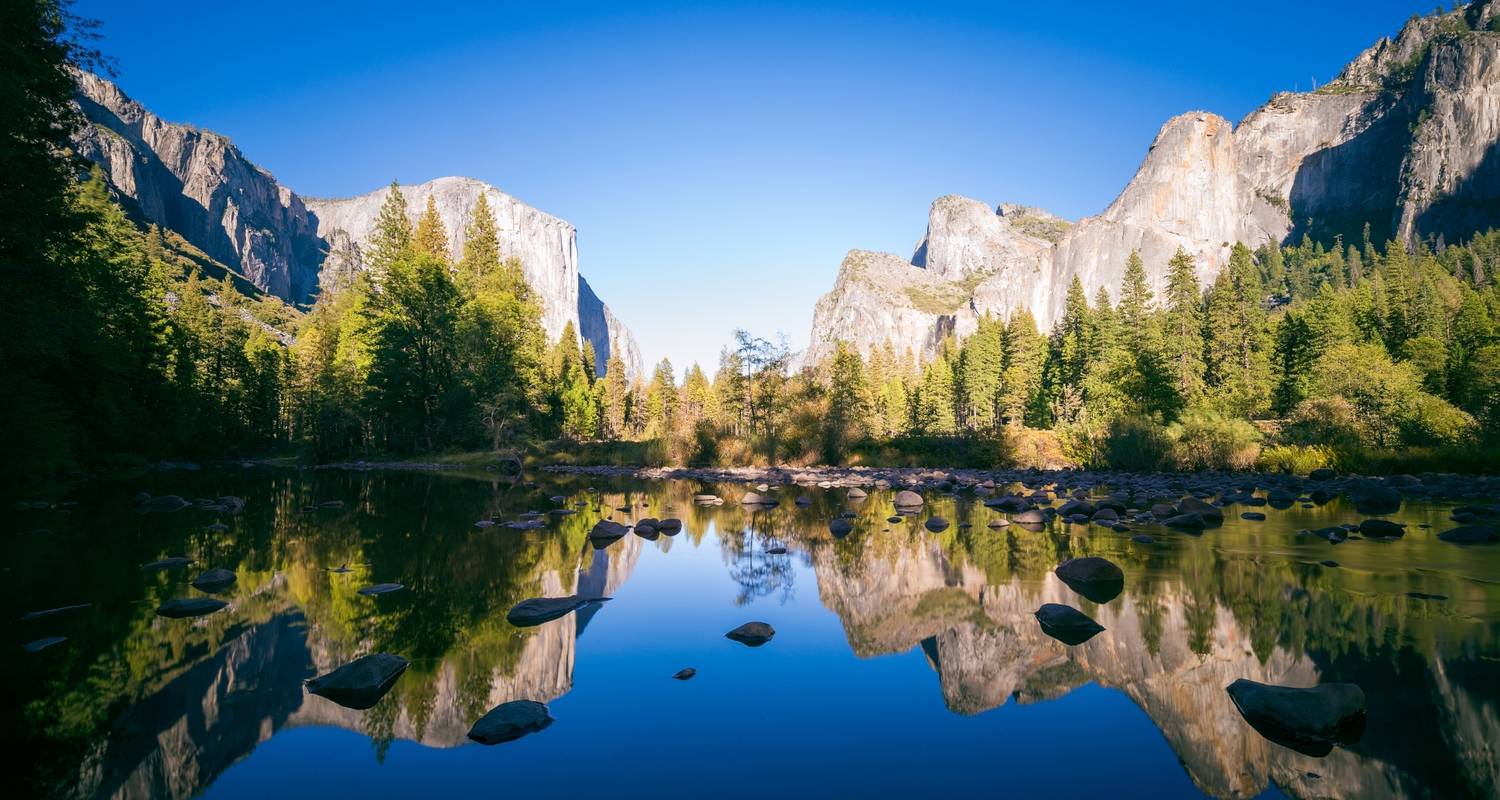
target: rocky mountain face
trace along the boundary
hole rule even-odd
[[[431,197],[442,219],[452,253],[462,253],[475,204],[483,194],[496,220],[502,256],[519,258],[526,280],[542,301],[542,324],[550,341],[556,341],[570,321],[582,339],[593,343],[600,375],[611,353],[619,354],[629,376],[642,374],[642,361],[632,334],[593,292],[579,272],[576,231],[571,224],[529,206],[482,181],[460,177],[447,177],[401,188],[411,218],[419,217]],[[379,212],[390,193],[389,186],[358,197],[336,200],[307,199],[305,204],[316,220],[319,235],[330,242],[344,240],[344,258],[358,268],[361,251],[375,230]]]
[[[388,188],[345,200],[305,200],[248,159],[225,136],[160,119],[102,77],[79,72],[77,101],[88,123],[74,140],[79,153],[100,166],[110,183],[141,217],[179,234],[214,259],[241,273],[259,289],[292,303],[309,304],[319,292],[361,266],[361,247],[367,240]],[[496,216],[503,256],[520,258],[526,278],[539,297],[547,338],[555,342],[568,322],[593,346],[601,375],[611,352],[620,355],[629,376],[642,374],[641,358],[632,334],[596,296],[579,273],[576,232],[571,224],[531,207],[485,183],[467,178],[443,178],[403,189],[414,219],[431,195],[436,201],[454,252],[460,253],[474,203],[483,193]]]
[[[1279,94],[1237,124],[1204,110],[1182,114],[1165,122],[1131,181],[1103,212],[1070,226],[1045,212],[1005,205],[994,211],[978,201],[946,196],[933,203],[926,235],[911,259],[851,250],[831,291],[816,304],[808,361],[826,358],[840,338],[866,352],[888,341],[897,349],[930,356],[947,333],[966,334],[983,313],[1005,317],[1026,307],[1045,331],[1058,319],[1072,278],[1078,277],[1091,298],[1103,286],[1117,299],[1127,257],[1138,250],[1155,292],[1165,289],[1167,261],[1179,247],[1194,255],[1201,283],[1208,284],[1228,260],[1231,245],[1293,242],[1306,234],[1323,241],[1358,241],[1367,222],[1375,239],[1458,241],[1500,223],[1500,35],[1500,2],[1484,0],[1450,12],[1410,20],[1394,39],[1383,39],[1351,61],[1335,81],[1313,92]],[[872,271],[857,266],[878,259],[886,268]]]

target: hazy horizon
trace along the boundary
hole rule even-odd
[[[697,7],[690,5],[448,8],[420,20],[406,20],[379,3],[360,10],[272,3],[235,11],[167,1],[147,15],[136,5],[88,0],[75,10],[103,22],[101,48],[116,59],[120,88],[163,118],[224,133],[250,158],[300,194],[319,197],[359,195],[391,182],[417,183],[448,175],[475,177],[577,226],[582,274],[636,335],[647,364],[669,357],[679,373],[695,360],[709,370],[736,326],[805,348],[814,302],[832,286],[839,262],[852,247],[907,255],[923,233],[928,205],[943,194],[1036,205],[1073,220],[1101,211],[1129,180],[1160,125],[1172,115],[1201,108],[1237,121],[1279,90],[1306,90],[1331,79],[1351,57],[1428,7],[1416,2],[1368,2],[1356,11],[1278,2],[1247,8],[1167,4],[1148,17],[1106,3],[999,10],[955,4],[842,4]],[[226,30],[245,45],[225,48]]]

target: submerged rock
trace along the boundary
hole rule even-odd
[[[1041,606],[1035,613],[1042,630],[1049,636],[1070,646],[1084,643],[1105,629],[1094,620],[1076,609],[1063,604],[1048,603]]]
[[[725,634],[726,638],[736,641],[751,647],[759,647],[770,641],[775,636],[775,630],[767,623],[752,620],[738,627]]]
[[[366,596],[377,596],[391,593],[403,590],[405,588],[403,584],[397,583],[378,583],[359,589],[356,593]]]
[[[546,728],[554,722],[546,705],[531,700],[515,700],[496,706],[473,724],[467,737],[480,744],[493,745],[513,741]]]
[[[1242,716],[1263,736],[1272,741],[1307,755],[1318,757],[1326,756],[1335,744],[1356,744],[1362,736],[1366,717],[1366,698],[1359,686],[1348,683],[1328,683],[1310,688],[1295,688],[1263,684],[1240,678],[1228,686],[1227,691]]]
[[[853,531],[853,524],[848,518],[839,517],[830,521],[828,526],[831,534],[836,537],[842,537],[847,535]]]
[[[950,524],[946,518],[935,515],[928,518],[924,523],[925,527],[930,531],[935,532],[940,532],[947,529]]]
[[[602,602],[611,599],[607,597],[585,598],[574,594],[565,597],[549,598],[531,598],[520,602],[507,613],[507,621],[515,627],[530,627],[539,625],[564,616],[590,602]]]
[[[321,676],[308,680],[305,685],[308,691],[343,706],[358,710],[370,709],[387,693],[410,664],[407,660],[399,656],[387,653],[376,653],[361,657]]]
[[[678,671],[672,675],[672,678],[681,681],[689,680],[695,676],[697,672],[696,668],[690,667]]]
[[[193,598],[179,598],[168,601],[157,608],[156,613],[161,616],[171,618],[185,618],[202,616],[216,612],[226,607],[227,603],[218,599],[202,597]]]
[[[192,582],[193,587],[208,593],[216,593],[224,591],[234,586],[237,580],[237,575],[233,572],[225,569],[215,568],[200,573]]]

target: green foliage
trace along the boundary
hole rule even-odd
[[[1337,462],[1336,453],[1328,447],[1317,445],[1271,445],[1261,449],[1256,466],[1260,470],[1290,474],[1305,475],[1316,469],[1334,466]]]
[[[1250,423],[1242,419],[1230,418],[1211,411],[1198,410],[1188,412],[1166,429],[1166,435],[1171,441],[1171,460],[1176,469],[1184,471],[1211,470],[1245,470],[1254,467],[1260,452],[1261,435]]]
[[[1118,417],[1110,423],[1103,449],[1103,462],[1097,465],[1117,469],[1139,471],[1155,471],[1168,466],[1172,455],[1173,443],[1166,430],[1154,419],[1136,416]]]

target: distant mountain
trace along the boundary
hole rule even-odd
[[[1165,289],[1167,260],[1180,247],[1193,255],[1206,285],[1227,262],[1231,245],[1297,241],[1305,234],[1331,244],[1336,236],[1358,243],[1368,222],[1374,239],[1459,241],[1500,221],[1500,1],[1482,0],[1453,11],[1411,19],[1394,39],[1383,39],[1351,61],[1335,81],[1311,93],[1280,93],[1236,125],[1210,112],[1193,111],[1167,120],[1133,178],[1104,212],[1071,225],[1045,212],[1006,204],[995,211],[978,201],[946,196],[933,203],[926,235],[910,259],[855,250],[841,264],[834,288],[816,304],[807,362],[821,361],[841,339],[866,352],[885,343],[930,356],[948,333],[966,335],[986,312],[1007,318],[1015,309],[1028,308],[1045,331],[1058,319],[1070,281],[1078,276],[1091,298],[1103,286],[1117,299],[1128,254],[1139,250],[1155,292]]]
[[[361,251],[388,187],[347,200],[314,200],[302,197],[246,158],[226,136],[160,119],[104,78],[79,72],[77,102],[90,124],[75,138],[79,154],[99,164],[118,193],[132,202],[138,215],[176,233],[214,259],[234,269],[261,290],[294,304],[308,304],[339,275],[361,268]],[[520,258],[525,276],[541,300],[543,326],[550,341],[556,341],[569,321],[594,348],[601,375],[611,353],[619,353],[629,378],[643,373],[642,361],[632,333],[593,292],[579,272],[575,229],[571,224],[529,206],[483,182],[466,178],[442,178],[403,189],[413,217],[425,206],[428,195],[434,196],[455,252],[460,252],[473,204],[482,192],[496,215],[503,256]]]

